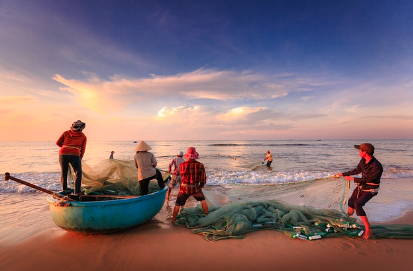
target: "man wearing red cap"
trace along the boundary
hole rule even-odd
[[[174,225],[176,221],[176,218],[180,208],[184,206],[187,199],[192,195],[196,200],[201,202],[205,214],[208,214],[208,206],[206,202],[205,197],[202,190],[206,182],[206,175],[204,165],[196,160],[199,158],[199,155],[194,147],[189,147],[186,154],[185,153],[184,158],[188,160],[180,164],[181,183],[179,189],[179,194],[178,194],[173,213],[172,225]]]
[[[333,176],[337,178],[343,176],[346,180],[351,181],[353,180],[357,185],[348,201],[348,215],[351,216],[355,211],[362,221],[365,227],[365,231],[361,238],[368,239],[373,235],[370,226],[369,222],[363,207],[369,200],[378,194],[381,176],[383,172],[383,168],[380,162],[373,156],[375,148],[371,143],[364,143],[360,145],[354,145],[354,148],[358,149],[360,157],[362,158],[356,168],[350,171],[342,173],[338,173]],[[361,173],[362,174],[361,178],[357,177],[350,177],[350,175],[356,175]]]

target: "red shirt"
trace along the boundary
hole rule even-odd
[[[179,193],[189,194],[193,194],[201,191],[204,186],[206,182],[206,175],[204,165],[194,159],[189,159],[180,165],[181,182],[182,182],[179,189]]]
[[[80,156],[82,159],[85,152],[86,145],[87,139],[83,132],[79,131],[68,130],[63,133],[57,141],[56,144],[61,148],[59,151],[59,155],[71,155]]]

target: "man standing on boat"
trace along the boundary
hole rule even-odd
[[[176,218],[180,208],[184,206],[187,200],[192,195],[196,200],[201,202],[205,214],[209,214],[208,206],[205,199],[202,189],[206,183],[206,175],[204,165],[196,160],[199,158],[199,155],[194,147],[189,147],[184,157],[187,161],[183,162],[180,166],[181,182],[179,189],[179,194],[178,194],[173,213],[172,225],[174,225],[176,221]]]
[[[140,186],[140,196],[148,194],[150,180],[156,179],[161,190],[165,187],[164,181],[162,177],[162,173],[157,169],[155,167],[157,166],[157,162],[153,154],[147,151],[152,149],[145,141],[141,141],[135,148],[136,153],[134,157],[135,165],[138,170],[138,179]]]
[[[365,231],[362,237],[364,239],[368,239],[373,235],[370,226],[369,222],[363,207],[369,200],[378,194],[381,176],[383,172],[383,168],[380,162],[373,156],[375,148],[371,143],[364,143],[360,145],[354,145],[354,148],[358,149],[361,160],[356,168],[347,172],[334,174],[334,177],[338,178],[343,176],[347,181],[354,181],[357,185],[348,201],[348,215],[352,216],[355,210],[357,215],[360,217],[365,227]],[[361,173],[362,174],[361,178],[357,177],[350,177],[350,175],[356,175]]]
[[[180,185],[181,181],[180,166],[185,160],[183,157],[183,151],[180,151],[177,155],[177,157],[172,160],[168,167],[168,172],[171,173],[172,165],[174,168],[174,170],[171,175],[172,175],[171,181],[168,188],[166,199],[168,200],[170,196],[171,191],[176,185],[178,182]]]
[[[59,138],[56,143],[60,147],[59,154],[59,160],[61,168],[61,179],[62,189],[65,190],[67,189],[67,178],[69,167],[69,163],[72,167],[75,175],[75,181],[74,194],[78,195],[81,193],[81,189],[82,169],[81,160],[83,157],[85,152],[87,139],[82,131],[85,127],[85,123],[79,120],[72,123],[70,130],[64,132]]]

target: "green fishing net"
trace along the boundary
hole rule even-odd
[[[204,213],[201,207],[189,208],[183,208],[177,218],[176,225],[183,225],[192,229],[194,233],[202,234],[206,240],[213,241],[232,238],[243,238],[249,232],[268,229],[280,231],[294,238],[310,240],[340,236],[357,237],[363,233],[357,219],[346,215],[344,209],[348,189],[345,182],[336,180],[332,178],[325,178],[319,180],[268,186],[231,186],[231,195],[226,195],[229,203],[219,206],[210,206],[208,216]],[[105,159],[92,167],[82,162],[83,173],[82,180],[84,194],[95,195],[118,195],[122,196],[139,195],[139,184],[137,180],[137,170],[133,160],[127,161],[112,159]],[[372,225],[373,238],[396,238],[413,239],[413,225]],[[149,194],[159,190],[156,180],[150,181]],[[168,177],[169,173],[164,173],[164,180]],[[287,204],[288,200],[295,204]],[[267,200],[270,196],[273,200]]]
[[[194,228],[193,232],[203,234],[206,240],[213,241],[231,238],[243,238],[246,233],[257,230],[272,229],[281,231],[289,235],[294,238],[308,239],[312,239],[324,237],[330,234],[330,236],[346,234],[351,235],[358,235],[360,231],[360,226],[356,223],[356,219],[344,216],[341,212],[334,210],[319,210],[309,207],[292,206],[278,201],[270,200],[272,201],[252,202],[235,202],[229,203],[221,207],[210,207],[210,213],[206,216],[201,208],[193,208],[183,209],[179,215],[176,224]],[[342,229],[346,226],[346,230]]]
[[[292,238],[296,238],[308,240],[314,240],[329,237],[336,237],[340,236],[357,237],[361,236],[364,232],[358,223],[356,218],[350,217],[340,211],[332,209],[317,209],[306,206],[294,206],[281,202],[270,200],[272,201],[252,202],[235,202],[229,203],[221,207],[211,207],[207,216],[200,207],[182,209],[177,218],[176,225],[184,225],[189,228],[195,233],[204,235],[205,239],[209,241],[214,241],[222,239],[237,238],[244,238],[245,234],[253,231],[270,229],[280,231],[288,235]],[[394,238],[413,239],[413,225],[387,225],[379,226],[373,225],[372,230],[374,235],[373,238]]]

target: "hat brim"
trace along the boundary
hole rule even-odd
[[[135,146],[134,150],[137,151],[147,151],[152,149],[146,142],[142,141],[141,142],[136,145],[138,146]]]
[[[199,155],[196,151],[195,153],[191,153],[191,154],[186,153],[184,156],[185,159],[198,159],[199,157]]]

